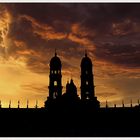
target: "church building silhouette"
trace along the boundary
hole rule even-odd
[[[56,52],[55,51],[55,55],[50,61],[50,66],[49,83],[49,87],[48,85],[49,91],[49,95],[46,101],[45,102],[45,108],[52,108],[52,105],[55,109],[56,108],[72,107],[73,105],[73,109],[77,107],[84,106],[89,106],[96,109],[100,108],[100,103],[95,95],[95,90],[93,74],[92,67],[93,67],[91,59],[87,56],[87,52],[85,52],[85,56],[82,58],[81,63],[81,87],[80,85],[81,93],[81,98],[78,97],[76,85],[75,86],[74,82],[72,78],[69,83],[69,80],[66,85],[66,91],[63,95],[62,92],[62,87],[63,89],[62,82],[62,76],[61,72],[62,68],[62,64],[60,58],[58,57]]]

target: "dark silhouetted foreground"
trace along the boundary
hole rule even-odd
[[[140,136],[140,106],[136,107],[124,108],[126,107],[119,108],[113,107],[115,108],[100,108],[100,103],[95,95],[94,77],[92,70],[92,63],[86,52],[81,62],[81,77],[80,75],[81,83],[80,87],[81,91],[81,99],[77,94],[77,89],[74,83],[73,79],[67,82],[66,87],[66,91],[63,95],[62,92],[63,85],[62,87],[61,61],[55,52],[55,56],[51,59],[50,64],[49,87],[49,95],[45,103],[44,108],[38,109],[39,108],[31,109],[28,106],[28,101],[27,104],[27,108],[23,109],[19,108],[19,100],[18,103],[18,109],[11,109],[11,100],[9,104],[9,109],[0,108],[0,136],[12,136],[17,137],[22,136],[31,137],[29,136],[36,137],[34,136],[42,137],[47,136],[51,137],[59,136],[63,137],[64,136],[68,137],[71,136],[73,137],[92,136]]]
[[[102,109],[102,108],[97,111],[85,110],[87,111],[81,110],[69,111],[59,110],[54,112],[50,111],[50,112],[44,109],[6,109],[2,108],[1,110],[0,108],[0,136],[12,136],[16,137],[21,136],[36,137],[51,137],[60,136],[75,137],[79,136],[80,137],[87,136],[85,137],[98,136],[134,136],[140,136],[140,108],[110,108],[106,109],[106,108]]]

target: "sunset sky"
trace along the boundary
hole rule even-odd
[[[11,4],[0,4],[0,98],[3,107],[7,107],[10,99],[12,103],[12,107],[16,107],[19,99],[22,107],[26,107],[26,101],[29,100],[29,106],[34,108],[36,100],[38,100],[39,107],[44,106],[44,102],[47,98],[48,94],[49,74],[49,61],[54,55],[55,48],[57,49],[57,53],[62,62],[62,75],[63,92],[65,92],[65,86],[68,79],[72,77],[77,87],[79,96],[80,94],[80,63],[86,49],[93,63],[94,81],[96,88],[96,95],[102,106],[107,99],[111,107],[114,104],[120,105],[123,99],[125,103],[130,105],[130,101],[132,98],[133,103],[137,103],[137,101],[140,97],[140,4],[94,4],[96,3],[88,4],[65,4],[61,3],[57,4],[28,4]]]

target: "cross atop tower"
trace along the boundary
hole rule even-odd
[[[87,57],[87,50],[85,50],[85,57]]]
[[[55,49],[55,56],[57,56],[56,47]]]

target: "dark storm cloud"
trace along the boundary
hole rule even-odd
[[[85,26],[91,29],[97,30],[97,32],[102,31],[100,32],[108,33],[109,29],[113,22],[115,22],[115,23],[124,21],[126,19],[131,19],[134,21],[139,21],[139,18],[138,18],[140,14],[139,10],[140,4],[12,4],[8,5],[9,8],[12,12],[15,18],[18,15],[27,15],[32,17],[43,23],[45,23],[55,27],[58,28],[58,31],[62,31],[63,32],[69,30],[71,24],[79,22],[84,26]],[[66,30],[65,26],[67,25],[69,24],[68,28]],[[67,24],[62,24],[64,23],[69,23]],[[63,28],[61,29],[59,30],[59,28]]]
[[[59,48],[60,54],[65,55],[64,67],[68,67],[73,65],[66,65],[65,63],[68,62],[67,56],[71,57],[72,56],[78,59],[80,59],[82,52],[86,48],[98,59],[128,68],[139,68],[140,64],[140,50],[139,44],[140,22],[139,18],[140,14],[139,7],[140,9],[140,4],[62,4],[22,4],[5,4],[12,16],[12,21],[8,35],[13,41],[18,42],[23,42],[25,46],[21,48],[17,47],[15,43],[11,43],[10,48],[8,52],[16,56],[21,55],[20,53],[25,51],[28,59],[27,64],[31,69],[35,71],[41,71],[36,69],[42,68],[41,72],[45,70],[49,61],[48,58],[53,55],[48,52],[54,52],[54,48]],[[27,53],[28,50],[31,53]],[[25,57],[25,53],[21,54],[24,55]],[[16,51],[16,55],[14,54]]]
[[[95,51],[95,54],[97,58],[105,60],[109,62],[123,66],[127,68],[139,68],[140,66],[140,44],[132,44],[134,45],[130,44],[125,45],[115,44],[105,44],[101,46],[99,46],[97,47],[101,49]]]
[[[39,22],[44,23],[45,23],[54,27],[55,27],[56,30],[61,32],[65,31],[69,31],[69,24],[66,23],[72,23],[78,20],[79,18],[79,16],[74,8],[72,11],[71,7],[66,7],[60,4],[15,4],[11,5],[11,3],[8,7],[10,11],[12,11],[13,16],[16,17],[18,15],[27,15],[32,17],[39,21]],[[75,4],[74,7],[76,8]]]
[[[98,34],[102,33],[106,34],[110,32],[112,24],[113,23],[123,22],[126,19],[132,19],[134,21],[139,21],[139,17],[140,13],[139,10],[140,4],[98,4],[94,6],[94,4],[89,4],[88,6],[87,4],[86,10],[89,15],[87,19],[83,24],[88,27],[96,30]]]

